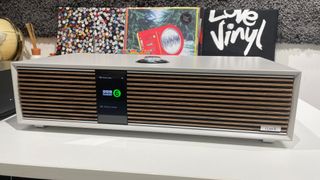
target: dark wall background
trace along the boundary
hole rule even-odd
[[[307,43],[320,44],[320,0],[291,0],[289,1],[283,0],[203,0],[0,0],[0,16],[4,16],[12,19],[17,26],[23,31],[26,31],[23,23],[32,22],[35,26],[37,35],[43,37],[55,37],[57,30],[57,7],[61,6],[84,7],[110,7],[149,6],[153,7],[162,6],[197,6],[218,9],[232,9],[241,8],[264,9],[278,9],[280,14],[279,19],[278,42],[297,43]]]

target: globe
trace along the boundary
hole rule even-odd
[[[21,32],[9,19],[5,18],[0,18],[0,61],[16,61],[20,59],[22,53],[24,41],[23,40],[23,36]]]

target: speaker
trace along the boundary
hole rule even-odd
[[[13,80],[15,92],[18,122],[32,125],[79,127],[139,131],[231,137],[271,140],[290,140],[293,135],[296,107],[301,73],[288,67],[257,57],[223,57],[203,56],[199,57],[187,56],[161,56],[167,63],[137,63],[145,56],[98,54],[74,54],[13,63]]]

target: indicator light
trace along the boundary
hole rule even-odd
[[[117,98],[121,97],[121,91],[118,89],[114,89],[113,91],[113,95],[116,99]]]

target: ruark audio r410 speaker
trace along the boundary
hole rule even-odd
[[[301,73],[285,66],[257,57],[206,57],[162,56],[161,59],[168,63],[137,63],[144,56],[124,55],[89,54],[74,54],[27,61],[15,62],[12,68],[15,99],[18,122],[40,126],[58,126],[156,132],[199,135],[260,139],[267,141],[282,140],[290,140],[293,136],[297,100]]]

